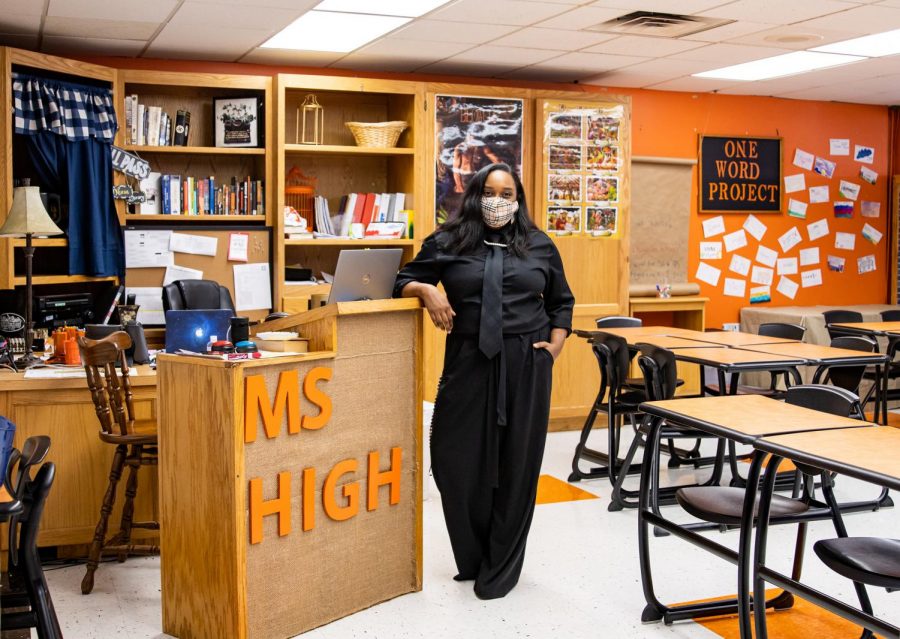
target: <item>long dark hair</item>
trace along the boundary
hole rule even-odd
[[[481,199],[488,176],[495,171],[502,171],[511,175],[515,183],[518,208],[508,232],[508,247],[511,253],[517,256],[526,255],[527,235],[535,227],[529,213],[523,186],[517,174],[506,163],[493,163],[482,168],[475,173],[465,190],[460,208],[439,229],[449,235],[449,251],[459,254],[476,252],[483,244],[485,229],[481,208]]]

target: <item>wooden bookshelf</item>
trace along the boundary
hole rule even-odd
[[[125,145],[123,148],[127,151],[135,153],[153,153],[176,154],[209,155],[242,155],[263,156],[267,153],[265,148],[257,148],[253,147],[243,148],[228,148],[204,146],[169,146]]]
[[[363,147],[343,145],[325,145],[285,144],[284,149],[285,153],[292,155],[298,155],[302,154],[313,155],[319,154],[328,155],[371,156],[415,156],[415,149],[406,147]]]
[[[287,246],[340,247],[342,248],[363,247],[369,248],[377,246],[388,247],[410,247],[415,245],[415,240],[409,239],[372,239],[315,238],[311,239],[285,239],[283,243]]]
[[[68,247],[68,240],[64,237],[54,237],[52,238],[32,238],[32,245],[35,247]],[[17,247],[26,247],[26,240],[23,238],[17,238],[12,240],[12,246]]]
[[[79,275],[35,275],[31,277],[33,285],[50,284],[85,283],[86,282],[115,282],[118,278],[114,276],[102,277],[95,277]],[[27,279],[23,276],[18,276],[12,279],[15,286],[24,286]]]
[[[251,222],[266,223],[266,216],[260,215],[234,215],[202,214],[198,215],[166,214],[125,214],[125,220],[129,222],[139,221],[150,222],[201,222],[205,223],[216,222],[224,223],[231,222]]]

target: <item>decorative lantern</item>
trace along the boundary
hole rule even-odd
[[[319,104],[315,95],[309,94],[305,98],[302,104],[297,108],[296,123],[296,143],[301,144],[323,144],[324,120],[324,108]]]

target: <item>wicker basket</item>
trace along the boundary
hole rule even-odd
[[[391,121],[376,123],[352,122],[345,123],[352,133],[357,145],[361,147],[385,147],[390,148],[396,145],[400,135],[408,126],[407,121]]]

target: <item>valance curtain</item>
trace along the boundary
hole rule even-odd
[[[124,276],[124,254],[122,234],[112,196],[111,145],[118,127],[110,89],[21,74],[13,74],[14,133],[25,135],[28,150],[36,171],[47,189],[59,192],[69,206],[68,233],[69,257],[69,273],[92,276]]]

